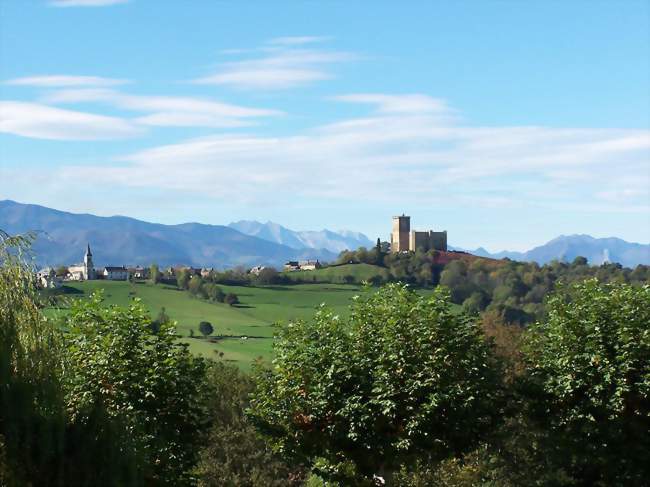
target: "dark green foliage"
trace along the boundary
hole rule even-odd
[[[201,334],[205,337],[206,337],[212,334],[214,330],[212,324],[206,321],[201,321],[199,324],[199,330]]]
[[[237,369],[217,362],[210,368],[204,393],[207,398],[205,405],[211,425],[204,441],[205,446],[200,453],[200,460],[196,472],[201,486],[264,487],[282,487],[300,484],[303,475],[300,467],[290,466],[271,450],[244,416],[244,412],[249,402],[249,396],[253,389],[252,380]]]
[[[151,321],[146,311],[136,300],[129,308],[102,307],[100,296],[93,296],[92,300],[75,302],[66,321],[69,332],[66,340],[68,369],[63,377],[67,394],[67,409],[70,413],[71,450],[67,454],[76,465],[70,484],[126,483],[133,484],[148,483],[178,485],[189,482],[188,472],[195,460],[200,419],[198,398],[205,366],[202,360],[189,354],[186,345],[178,343],[173,323],[162,322],[158,334],[150,334]]]
[[[162,325],[170,323],[171,321],[170,317],[166,313],[165,307],[162,307],[159,313],[155,319],[151,323],[150,328],[152,333],[156,334],[160,332]]]
[[[231,306],[233,306],[237,304],[239,304],[239,300],[236,294],[232,293],[229,293],[225,296],[224,301],[225,303]]]
[[[271,267],[266,267],[260,271],[255,280],[259,284],[263,285],[267,285],[278,284],[282,282],[282,280],[277,270]]]
[[[0,231],[0,485],[21,487],[25,485],[61,485],[63,468],[60,464],[64,450],[63,440],[65,421],[64,399],[60,379],[62,364],[60,353],[60,335],[38,310],[33,272],[25,263],[31,237],[12,237]]]
[[[369,481],[374,474],[390,475],[401,467],[422,460],[436,462],[472,449],[498,423],[500,386],[499,372],[477,324],[473,320],[452,314],[448,296],[439,290],[429,299],[422,298],[402,286],[390,285],[353,305],[351,317],[345,321],[323,307],[310,322],[293,322],[281,329],[275,349],[276,358],[272,369],[258,371],[256,392],[250,410],[251,417],[279,451],[309,464],[324,477],[347,478],[346,482]]]
[[[650,472],[650,286],[634,287],[623,284],[601,284],[592,280],[573,286],[549,301],[548,319],[535,327],[530,334],[525,352],[529,384],[529,412],[534,423],[549,433],[544,444],[546,457],[580,485],[646,485]]]
[[[150,279],[151,283],[156,284],[160,282],[162,278],[158,265],[154,264],[153,263],[150,267]]]

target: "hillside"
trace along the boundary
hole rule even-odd
[[[233,292],[238,295],[242,305],[234,307],[218,303],[212,303],[194,298],[188,293],[171,286],[109,281],[88,281],[66,284],[70,288],[81,294],[69,294],[67,298],[87,298],[93,291],[103,290],[105,303],[127,306],[133,298],[138,297],[154,318],[163,307],[170,318],[176,321],[178,334],[190,345],[190,350],[194,353],[214,358],[221,352],[225,361],[231,362],[248,371],[253,360],[259,357],[270,358],[272,354],[273,323],[286,322],[295,319],[307,319],[312,316],[318,306],[324,302],[342,316],[347,315],[352,296],[360,293],[360,286],[321,284],[261,287],[219,286],[226,292]],[[214,336],[226,336],[213,342],[191,337],[191,331],[199,337],[198,324],[202,321],[209,321],[214,327]],[[48,308],[45,312],[52,317],[66,313],[65,309]]]
[[[100,217],[88,214],[73,214],[36,205],[24,204],[6,200],[0,202],[0,229],[12,234],[34,231],[38,236],[33,249],[39,265],[70,264],[81,260],[86,243],[91,243],[96,265],[148,264],[155,262],[162,266],[181,264],[199,266],[230,267],[240,265],[248,266],[261,264],[280,266],[287,260],[298,259],[312,259],[331,260],[336,256],[328,251],[311,249],[297,249],[244,234],[226,226],[191,223],[167,225],[146,222],[122,216]]]
[[[293,280],[300,281],[306,281],[313,280],[319,282],[346,283],[346,276],[351,276],[354,282],[369,281],[375,276],[380,276],[385,280],[390,276],[386,268],[368,264],[361,263],[355,264],[335,265],[311,271],[301,271],[285,272],[284,275]]]

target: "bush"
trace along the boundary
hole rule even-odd
[[[257,385],[250,411],[251,417],[279,450],[312,467],[321,477],[350,483],[361,481],[370,482],[374,475],[389,477],[404,465],[409,466],[420,460],[436,462],[472,449],[490,432],[499,419],[500,373],[477,324],[471,319],[452,313],[448,295],[439,289],[428,300],[401,286],[388,285],[369,297],[356,301],[349,319],[344,320],[323,307],[310,322],[294,322],[282,328],[275,346],[276,357],[272,370],[257,370]]]
[[[525,354],[529,381],[527,392],[530,418],[540,429],[549,432],[544,444],[546,456],[560,469],[581,485],[644,485],[650,475],[650,297],[650,285],[639,288],[624,284],[603,284],[591,280],[573,286],[550,299],[548,320],[534,327],[528,338]]]

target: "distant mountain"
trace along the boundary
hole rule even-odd
[[[33,249],[39,265],[73,264],[82,260],[86,242],[90,243],[96,265],[150,264],[155,262],[161,266],[181,264],[197,266],[231,267],[239,265],[247,266],[261,264],[279,266],[288,260],[301,259],[318,259],[328,261],[335,259],[336,255],[325,250],[296,248],[247,235],[227,226],[190,223],[175,225],[154,224],[122,216],[102,217],[86,214],[73,214],[36,205],[23,204],[7,200],[0,202],[0,229],[11,234],[24,233],[30,231],[39,232]]]
[[[591,265],[600,265],[604,262],[616,262],[626,267],[634,267],[639,264],[650,265],[650,244],[630,243],[618,238],[595,238],[588,235],[572,235],[566,236],[562,235],[541,246],[536,247],[526,252],[516,252],[504,251],[492,254],[481,248],[468,251],[475,255],[500,259],[506,257],[513,260],[526,261],[533,261],[542,264],[555,260],[571,261],[579,256],[586,257]]]
[[[338,253],[344,250],[355,250],[360,247],[370,247],[375,245],[368,237],[361,233],[344,230],[336,232],[327,229],[319,231],[295,231],[273,222],[262,223],[257,221],[242,220],[237,222],[230,223],[229,227],[251,236],[257,237],[269,241],[289,246],[296,249],[324,249],[334,253]]]

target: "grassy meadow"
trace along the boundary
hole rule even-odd
[[[67,294],[68,299],[82,299],[97,291],[103,290],[105,303],[127,306],[133,298],[139,298],[155,318],[163,307],[170,318],[177,322],[177,331],[189,345],[192,352],[214,358],[223,353],[223,360],[230,361],[246,371],[257,357],[261,357],[267,361],[272,352],[273,323],[312,317],[315,310],[321,303],[325,303],[341,315],[346,315],[353,296],[364,292],[360,286],[337,284],[301,284],[285,286],[251,287],[220,285],[224,292],[232,292],[238,295],[241,304],[234,307],[225,304],[208,302],[191,296],[188,292],[163,284],[154,285],[143,282],[134,283],[114,281],[88,281],[65,284],[69,287],[77,290],[78,294]],[[202,339],[197,325],[202,321],[209,321],[214,327],[213,337],[220,338],[212,341]],[[50,308],[45,311],[51,318],[66,313],[66,308]],[[190,330],[194,330],[195,339],[190,337]]]

